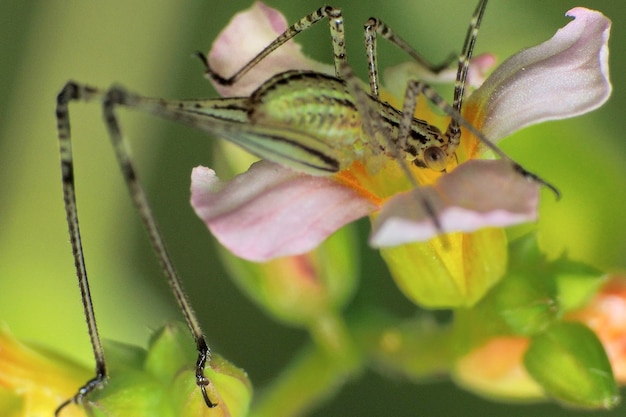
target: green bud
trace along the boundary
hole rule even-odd
[[[329,238],[316,249],[303,255],[280,258],[264,263],[258,263],[247,261],[232,255],[223,248],[220,252],[223,260],[233,280],[237,283],[244,293],[273,317],[288,324],[307,327],[319,317],[337,312],[349,301],[356,287],[358,276],[356,246],[352,229],[344,227]]]
[[[563,257],[552,263],[552,268],[555,273],[559,296],[559,301],[564,311],[569,311],[584,307],[606,282],[608,278],[607,274],[585,264],[572,261]]]
[[[619,401],[618,390],[608,358],[602,345],[595,334],[587,327],[579,323],[557,323],[531,338],[531,343],[524,357],[524,362],[526,369],[536,382],[540,384],[547,394],[557,400],[572,406],[584,408],[599,408],[608,409],[616,405]]]
[[[211,360],[205,369],[205,376],[211,381],[207,388],[210,399],[218,404],[213,408],[207,407],[196,384],[195,374],[196,350],[187,330],[182,324],[172,324],[164,327],[153,338],[147,351],[118,343],[106,342],[105,349],[110,370],[110,377],[104,388],[96,391],[88,397],[88,402],[85,407],[93,416],[114,417],[124,417],[129,415],[170,417],[185,416],[194,417],[247,416],[252,393],[252,388],[245,372],[237,368],[216,354],[212,355]]]

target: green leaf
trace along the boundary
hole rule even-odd
[[[551,267],[555,274],[560,303],[564,311],[568,311],[582,307],[589,302],[591,298],[595,295],[608,278],[607,274],[591,266],[562,257],[556,261],[552,262]]]
[[[495,290],[493,294],[495,308],[497,313],[508,326],[512,334],[519,335],[531,335],[543,330],[553,322],[560,317],[561,312],[556,293],[554,282],[550,277],[540,274],[510,273]]]

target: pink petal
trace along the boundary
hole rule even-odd
[[[444,232],[468,232],[487,227],[502,227],[534,220],[537,216],[538,193],[539,187],[536,183],[528,181],[521,175],[513,170],[509,162],[501,160],[471,160],[461,165],[451,173],[440,178],[435,185],[424,187],[392,197],[383,207],[380,214],[374,221],[370,244],[375,247],[393,246],[418,241],[425,241],[439,234],[432,220],[418,198],[420,194],[428,200],[434,209]]]
[[[444,70],[437,74],[434,74],[424,67],[415,61],[408,61],[389,68],[384,71],[384,88],[396,97],[404,97],[408,80],[420,80],[429,84],[446,83],[454,83],[457,73],[457,66],[456,61],[451,67]],[[495,65],[496,59],[494,55],[490,54],[482,54],[472,59],[468,70],[467,85],[477,89],[485,80],[487,72]]]
[[[481,120],[480,127],[489,138],[496,141],[525,126],[545,121],[576,116],[590,111],[602,105],[610,95],[611,90],[608,65],[608,41],[611,21],[599,12],[578,7],[571,10],[566,15],[576,18],[557,32],[551,39],[537,46],[525,50],[511,57],[495,70],[482,86],[468,98],[466,110],[478,112],[465,116],[470,120]]]
[[[304,175],[270,162],[261,161],[252,165],[248,171],[225,183],[219,181],[214,171],[204,167],[196,167],[192,173],[191,202],[195,211],[221,243],[237,256],[254,261],[266,261],[274,258],[305,253],[319,245],[323,240],[342,226],[368,214],[376,208],[374,204],[358,195],[355,191],[328,178]]]
[[[225,77],[230,76],[245,65],[287,28],[286,20],[280,12],[267,6],[261,2],[255,2],[250,8],[235,15],[224,30],[217,37],[208,56],[211,67],[219,74]],[[232,86],[226,87],[213,83],[217,91],[223,96],[248,96],[259,86],[273,75],[293,69],[311,70],[333,74],[332,66],[319,63],[304,56],[300,50],[301,46],[293,41],[289,41],[270,54]],[[324,25],[324,21],[319,24]]]

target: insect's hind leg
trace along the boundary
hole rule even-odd
[[[65,401],[59,405],[55,412],[55,416],[59,415],[62,409],[71,403],[80,403],[87,394],[101,386],[107,380],[107,373],[104,353],[97,326],[84,259],[81,235],[79,227],[75,193],[73,160],[71,144],[70,126],[68,105],[70,101],[79,100],[89,100],[99,95],[97,91],[89,87],[79,85],[69,81],[58,96],[57,101],[56,115],[62,175],[63,194],[69,233],[82,300],[84,312],[96,365],[94,378],[86,382],[77,392],[75,396]]]
[[[204,335],[179,278],[153,214],[145,192],[137,176],[127,143],[122,134],[114,110],[117,105],[133,105],[128,102],[130,97],[123,89],[115,88],[105,91],[69,81],[58,96],[56,112],[65,206],[70,237],[88,329],[96,362],[96,377],[86,383],[73,398],[60,405],[56,412],[57,416],[66,405],[72,402],[79,402],[90,392],[100,386],[107,376],[104,355],[98,332],[84,259],[77,209],[74,181],[74,168],[71,143],[70,126],[68,105],[72,101],[89,101],[98,100],[103,103],[103,113],[111,141],[121,170],[135,206],[149,237],[151,243],[195,341],[198,352],[196,367],[196,382],[208,407],[217,405],[208,398],[207,387],[210,383],[204,375],[204,367],[210,359],[210,350],[206,343]]]

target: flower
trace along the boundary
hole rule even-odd
[[[278,257],[302,254],[316,247],[336,229],[369,214],[374,224],[369,244],[379,248],[400,288],[414,301],[432,307],[472,305],[503,276],[506,266],[506,238],[500,227],[533,220],[537,217],[538,185],[527,181],[505,161],[477,160],[483,152],[480,140],[464,131],[455,160],[448,163],[445,175],[427,169],[413,168],[414,174],[422,187],[413,188],[397,161],[391,158],[363,158],[331,177],[307,175],[268,161],[260,161],[231,181],[221,182],[212,170],[198,167],[192,174],[192,206],[218,240],[237,256],[254,261],[264,261]],[[523,127],[546,120],[572,117],[596,108],[606,101],[611,90],[608,74],[608,38],[610,21],[599,12],[576,7],[567,13],[574,19],[546,42],[518,53],[503,63],[466,100],[462,116],[494,142]],[[232,74],[287,27],[284,18],[276,11],[257,1],[250,9],[237,15],[216,40],[208,57],[212,69],[223,75]],[[231,87],[215,86],[223,96],[246,96],[271,75],[292,69],[305,69],[330,72],[330,68],[304,58],[295,42],[289,41],[268,56]],[[473,69],[480,73],[492,60],[489,56],[478,59]],[[420,120],[437,120],[423,105],[418,111]],[[426,196],[440,225],[434,225],[433,215],[419,202]],[[441,231],[450,232],[444,241],[433,239]],[[399,107],[393,97],[383,95],[384,99]],[[419,281],[414,278],[418,267],[422,268]]]
[[[43,349],[29,346],[15,339],[10,333],[6,325],[1,325],[0,330],[0,415],[7,416],[30,416],[43,415],[52,416],[58,405],[75,394],[77,388],[92,376],[91,371],[71,361],[48,352]],[[70,407],[61,415],[68,417],[86,415],[82,409]]]

